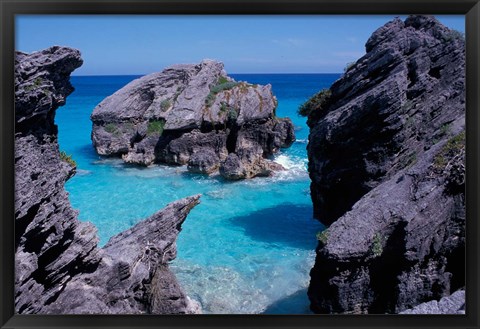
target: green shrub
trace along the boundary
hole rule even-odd
[[[162,100],[160,104],[161,111],[165,112],[165,111],[169,109],[171,105],[170,100],[166,99],[164,100]]]
[[[155,121],[150,121],[148,124],[147,131],[147,135],[150,135],[157,134],[161,136],[163,132],[164,128],[165,122],[164,120],[153,120]]]
[[[226,77],[222,76],[220,76],[217,82],[217,86],[219,84],[223,84],[228,82],[228,79]]]
[[[383,252],[382,238],[380,234],[378,233],[376,233],[373,240],[372,245],[372,252],[375,257],[376,257],[380,256]]]
[[[41,84],[42,86],[43,80],[41,77],[37,77],[34,81],[34,85],[35,87],[39,87]]]
[[[37,89],[42,85],[44,81],[41,77],[37,77],[33,82],[33,83],[26,86],[24,87],[25,91],[29,92],[33,90]],[[47,90],[44,88],[43,87],[42,92],[47,93],[45,92],[49,90]]]
[[[440,136],[444,136],[447,135],[451,126],[451,124],[445,124],[440,127]]]
[[[233,81],[229,81],[224,77],[220,77],[218,80],[216,85],[210,88],[210,92],[207,96],[205,100],[205,103],[209,108],[214,102],[217,94],[222,91],[231,89],[238,85],[240,83]]]
[[[227,104],[223,102],[221,102],[220,108],[220,112],[227,112],[228,108],[229,108]]]
[[[221,83],[216,85],[210,89],[210,92],[212,92],[216,94],[224,90],[229,90],[238,85],[238,82],[232,81],[226,81],[228,82]]]
[[[105,125],[104,128],[105,131],[111,134],[115,133],[118,129],[119,128],[115,125],[117,124],[111,123],[109,123]]]
[[[236,121],[236,120],[238,117],[238,112],[235,108],[228,106],[229,105],[224,102],[221,102],[220,108],[220,112],[222,113],[226,113],[226,116],[229,121]]]
[[[233,108],[230,107],[228,111],[228,112],[227,116],[228,120],[232,121],[236,121],[238,117],[238,115],[237,111]]]
[[[434,169],[442,171],[447,165],[449,160],[451,159],[461,152],[465,147],[465,131],[462,131],[461,133],[455,136],[448,140],[448,141],[434,159],[434,163],[433,165]]]
[[[317,111],[322,110],[327,106],[331,96],[331,89],[323,89],[317,93],[304,103],[300,106],[297,112],[300,116],[308,117],[313,111]]]
[[[328,229],[326,229],[322,231],[317,233],[316,236],[317,240],[323,243],[324,244],[326,244],[328,240],[329,234],[329,233]]]
[[[75,167],[77,166],[77,164],[75,160],[73,160],[72,156],[67,154],[65,151],[61,151],[60,153],[60,157],[62,161],[67,162],[70,166]]]

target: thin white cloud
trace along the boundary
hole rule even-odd
[[[346,40],[350,43],[355,44],[359,42],[358,38],[356,37],[347,37]]]
[[[272,40],[272,43],[283,46],[292,47],[292,46],[297,47],[299,47],[307,44],[307,40],[302,39],[298,38],[286,38],[284,39],[276,39]]]

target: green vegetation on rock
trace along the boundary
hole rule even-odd
[[[104,128],[105,131],[111,134],[115,133],[118,129],[118,127],[113,123],[109,123],[105,125]]]
[[[328,240],[329,234],[329,233],[328,229],[326,229],[322,231],[317,233],[316,236],[317,240],[323,243],[324,244],[326,244]]]
[[[207,96],[205,100],[205,103],[209,108],[214,102],[217,94],[222,91],[231,89],[238,85],[240,83],[233,81],[228,81],[225,77],[221,76],[218,80],[216,85],[210,88],[210,92]]]
[[[76,161],[74,160],[73,160],[72,156],[67,154],[65,151],[61,151],[60,153],[60,157],[62,161],[66,162],[73,167],[76,167],[77,165]]]
[[[297,113],[301,116],[307,117],[314,111],[320,111],[325,108],[328,103],[331,96],[331,90],[326,88],[321,90],[300,106]]]
[[[161,111],[163,111],[164,112],[170,108],[171,104],[170,100],[166,99],[161,101],[160,106]]]
[[[226,116],[229,121],[236,121],[236,120],[238,117],[238,112],[235,108],[231,107],[227,104],[223,102],[222,101],[220,108],[220,112],[222,113],[226,113]]]
[[[217,84],[223,84],[229,82],[229,81],[226,77],[222,76],[220,76],[217,82]]]
[[[372,247],[372,252],[375,257],[376,257],[380,256],[383,252],[382,238],[380,234],[378,233],[376,233],[373,240]]]
[[[37,77],[34,81],[34,85],[35,87],[39,87],[41,84],[42,86],[43,80],[41,77]]]
[[[32,84],[28,85],[25,87],[25,91],[29,92],[35,89],[38,89],[44,82],[42,78],[40,77],[36,77],[38,78],[35,78]],[[46,93],[45,90],[46,89],[42,89],[43,92]]]
[[[440,129],[440,136],[446,136],[449,131],[451,124],[447,123],[447,124],[442,125]]]
[[[228,120],[232,121],[236,121],[238,117],[238,115],[237,111],[233,108],[229,108],[227,115],[228,119]]]
[[[163,132],[164,128],[165,122],[164,120],[153,120],[148,123],[147,131],[147,135],[150,135],[157,134],[161,136]]]
[[[436,156],[434,160],[433,166],[435,170],[440,170],[440,171],[444,170],[450,160],[454,158],[458,154],[460,154],[465,147],[465,131],[462,132],[448,140],[441,150]]]

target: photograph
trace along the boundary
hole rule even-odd
[[[16,14],[14,21],[14,202],[15,224],[14,249],[14,314],[137,315],[340,315],[394,315],[399,318],[415,315],[465,315],[467,310],[466,257],[466,15],[395,15],[80,15]]]

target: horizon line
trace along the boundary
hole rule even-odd
[[[344,72],[331,73],[325,72],[304,73],[300,72],[273,72],[269,73],[228,73],[227,76],[230,75],[264,75],[289,75],[287,74],[294,75],[306,75],[327,74],[333,74],[331,75],[343,74]],[[71,77],[86,77],[107,76],[143,76],[155,73],[159,73],[157,72],[150,72],[152,73],[136,74],[131,73],[127,74],[86,74],[78,75],[72,74]]]

